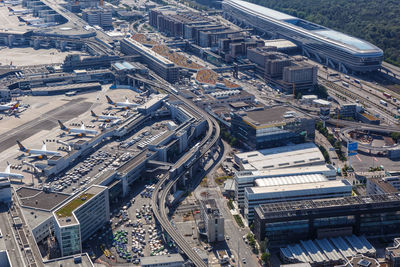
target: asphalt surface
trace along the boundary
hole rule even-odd
[[[11,130],[1,135],[0,140],[0,150],[5,150],[15,145],[17,140],[22,141],[43,130],[50,130],[57,126],[57,119],[64,121],[70,120],[87,111],[93,103],[89,102],[82,102],[83,98],[78,98],[71,101],[44,114],[39,118],[33,120]]]

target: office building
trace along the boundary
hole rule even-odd
[[[249,60],[257,64],[257,71],[264,76],[265,81],[278,87],[285,91],[292,91],[293,87],[299,91],[312,89],[317,83],[317,73],[318,69],[317,66],[308,63],[299,58],[291,57],[286,54],[278,52],[276,47],[258,47],[254,48],[249,48],[247,54]]]
[[[250,26],[256,30],[267,33],[269,36],[283,38],[291,41],[297,45],[302,49],[304,55],[314,58],[322,63],[338,69],[344,72],[363,72],[374,71],[380,68],[383,56],[382,50],[371,44],[363,40],[338,32],[305,20],[261,6],[241,0],[224,0],[222,6],[225,18],[229,19],[238,24]]]
[[[260,205],[255,208],[254,227],[255,237],[260,241],[268,238],[270,246],[278,246],[289,243],[312,238],[322,238],[355,234],[356,235],[364,235],[368,238],[387,238],[399,236],[400,230],[398,226],[400,222],[400,196],[397,194],[384,194],[382,195],[356,196],[331,199],[307,200],[265,204]]]
[[[141,257],[141,266],[144,267],[161,267],[159,266],[166,267],[180,267],[184,266],[184,260],[180,254],[176,253],[176,254],[161,255],[157,256],[153,256]]]
[[[259,171],[271,169],[290,168],[295,167],[319,165],[324,165],[325,163],[324,157],[318,147],[313,143],[301,143],[303,144],[290,145],[273,148],[241,153],[235,154],[234,159],[241,171]]]
[[[12,200],[12,190],[11,186],[10,179],[6,177],[0,177],[0,202],[7,203],[11,202]]]
[[[82,13],[82,19],[89,23],[88,24],[93,26],[97,25],[103,28],[107,28],[112,27],[112,11],[111,9],[97,8],[95,9],[85,9]]]
[[[179,79],[179,69],[174,63],[162,56],[158,54],[149,48],[134,40],[130,38],[125,38],[120,42],[121,50],[122,52],[129,55],[134,54],[141,56],[142,63],[146,64],[146,65],[158,75],[167,81],[171,83],[176,83]]]
[[[299,167],[287,168],[274,170],[256,171],[244,171],[236,172],[234,176],[235,184],[235,198],[238,204],[239,208],[244,208],[244,196],[246,187],[261,186],[283,185],[288,184],[301,184],[325,181],[332,179],[336,179],[336,169],[329,165],[316,165],[318,166]]]
[[[104,225],[109,222],[110,217],[108,188],[104,186],[94,185],[81,193],[76,197],[67,202],[58,209],[53,212],[55,223],[54,231],[63,257],[75,254],[81,253],[82,247],[82,243],[90,237],[90,236]]]
[[[394,238],[394,241],[392,246],[385,249],[385,258],[388,263],[388,267],[396,267],[400,266],[400,238]]]
[[[206,232],[208,242],[216,242],[225,240],[224,225],[224,219],[218,208],[214,199],[208,199],[200,201],[200,209],[201,217],[204,223],[205,229],[205,234]]]
[[[328,181],[300,184],[292,184],[273,186],[266,186],[260,187],[258,186],[245,188],[245,200],[244,217],[248,220],[249,224],[254,220],[254,208],[262,204],[273,203],[311,199],[317,199],[341,197],[352,196],[352,185],[346,180],[336,180],[334,181]]]
[[[305,114],[283,106],[277,106],[279,107],[261,108],[256,108],[252,110],[233,112],[231,117],[231,131],[235,137],[239,139],[243,144],[253,150],[287,145],[289,143],[302,143],[308,139],[313,140],[315,132],[315,119]]]
[[[342,119],[343,118],[351,118],[357,120],[358,116],[358,112],[359,113],[363,112],[364,109],[363,108],[360,104],[354,103],[350,104],[345,104],[341,105],[339,113]]]

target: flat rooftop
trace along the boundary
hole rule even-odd
[[[304,183],[292,184],[272,186],[254,187],[249,187],[245,188],[245,191],[250,194],[264,194],[273,193],[284,194],[285,192],[298,191],[321,190],[321,195],[325,189],[334,191],[335,189],[344,190],[346,187],[351,193],[352,188],[351,184],[346,180],[334,180],[332,181],[325,181],[310,183]]]
[[[315,144],[311,143],[303,143],[305,144],[292,145],[274,148],[248,152],[236,154],[235,157],[239,160],[241,165],[244,170],[258,170],[284,168],[292,166],[305,165],[325,164],[325,160],[320,150]]]
[[[184,263],[184,261],[181,255],[177,253],[175,254],[170,254],[166,255],[154,256],[142,257],[141,260],[141,265],[144,266],[156,266],[158,263],[158,265],[181,262]]]
[[[261,178],[266,177],[293,176],[304,174],[322,174],[326,176],[336,175],[336,170],[332,166],[328,165],[314,165],[316,166],[297,167],[277,169],[258,171],[241,171],[236,173],[235,177],[239,179],[253,178],[257,179],[257,177]]]
[[[59,266],[66,267],[92,267],[94,266],[88,254],[84,254],[80,255],[70,256],[45,262],[44,261],[44,266],[47,267],[61,267]],[[74,258],[78,258],[76,257],[80,257],[80,263],[75,263]]]
[[[298,175],[288,176],[276,177],[266,178],[256,179],[255,181],[255,185],[260,187],[271,186],[278,186],[296,184],[315,183],[327,181],[329,180],[323,175],[321,174],[309,174],[307,175]]]
[[[264,218],[283,218],[299,216],[308,216],[311,211],[315,213],[318,209],[322,209],[327,212],[329,209],[346,208],[350,208],[358,210],[367,208],[369,210],[382,208],[384,203],[386,207],[398,207],[400,204],[400,194],[397,193],[393,194],[384,194],[361,196],[352,196],[339,198],[327,199],[306,200],[298,201],[292,201],[277,203],[262,204],[256,208],[256,212]]]
[[[237,113],[242,117],[244,121],[254,128],[272,127],[274,125],[278,126],[285,125],[285,121],[289,121],[295,118],[305,118],[304,114],[294,110],[288,107],[278,106],[279,107],[265,108],[261,108],[249,111],[241,111]]]
[[[65,193],[55,192],[46,192],[38,189],[25,187],[20,187],[16,192],[20,202],[21,206],[31,208],[49,211],[53,210],[55,208],[70,197],[70,195]]]
[[[76,197],[72,199],[59,208],[58,210],[54,211],[56,218],[60,225],[65,225],[78,223],[77,222],[74,215],[73,217],[73,212],[96,195],[103,191],[105,187],[94,185],[93,185],[85,191],[81,193]]]

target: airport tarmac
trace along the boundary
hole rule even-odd
[[[58,125],[57,120],[61,120],[67,127],[80,128],[80,126],[70,126],[73,124],[85,123],[87,129],[101,131],[98,127],[102,122],[96,121],[89,111],[93,109],[99,113],[103,113],[101,111],[109,112],[110,105],[106,101],[105,94],[109,95],[114,101],[124,101],[126,95],[132,103],[138,94],[130,90],[119,89],[117,90],[105,90],[110,87],[107,84],[104,91],[81,94],[71,97],[67,97],[63,95],[57,96],[49,96],[37,97],[27,96],[20,99],[22,103],[30,105],[25,111],[17,114],[17,117],[13,115],[9,116],[3,115],[3,119],[0,122],[0,170],[5,169],[7,160],[14,165],[20,165],[22,160],[29,161],[26,157],[21,157],[22,153],[16,144],[16,140],[21,141],[26,148],[40,149],[44,140],[58,140],[66,142],[78,140],[73,136],[67,135],[63,135]],[[47,142],[47,150],[58,151],[64,156],[66,152],[58,150],[64,145],[54,142]],[[110,110],[118,116],[127,111]],[[26,168],[21,170],[13,170],[13,172],[20,173],[26,175]],[[23,181],[31,184],[31,175],[29,175],[29,179]],[[92,137],[80,137],[80,139],[88,139]]]
[[[86,55],[88,54],[77,51],[62,52],[58,50],[53,48],[49,49],[36,49],[29,47],[15,47],[9,48],[4,46],[0,51],[0,64],[5,65],[22,66],[35,65],[50,64],[63,63],[66,56],[73,54]]]

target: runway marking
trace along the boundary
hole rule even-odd
[[[356,157],[361,163],[362,161],[358,155],[356,155]]]

